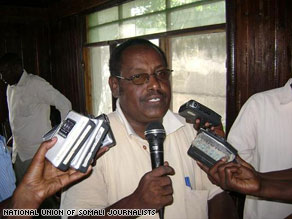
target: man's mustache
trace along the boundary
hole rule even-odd
[[[152,90],[150,91],[144,96],[139,100],[145,101],[149,99],[153,96],[157,96],[161,98],[165,98],[167,97],[166,93],[159,90],[155,90],[155,91]]]

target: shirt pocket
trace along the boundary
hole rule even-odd
[[[189,187],[186,187],[184,192],[185,192],[186,213],[187,216],[191,218],[199,218],[201,219],[208,218],[208,199],[209,191],[207,190],[194,190]]]

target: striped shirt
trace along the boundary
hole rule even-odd
[[[9,150],[7,149],[6,142],[4,137],[0,135],[0,202],[12,196],[16,186],[15,185],[15,177],[14,172],[12,167],[11,154]]]

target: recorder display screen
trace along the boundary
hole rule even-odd
[[[229,158],[229,154],[224,151],[227,151],[222,148],[220,148],[215,144],[208,139],[203,137],[204,138],[196,138],[193,144],[195,146],[203,152],[212,158],[216,161],[220,160],[221,158],[225,156]]]
[[[74,120],[67,118],[62,125],[62,126],[59,131],[58,134],[64,138],[66,138],[70,132],[73,128],[76,123]]]

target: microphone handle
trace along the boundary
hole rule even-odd
[[[156,152],[151,152],[151,159],[152,165],[152,169],[154,169],[158,167],[163,165],[164,161],[163,155],[163,151],[154,151]],[[159,208],[159,217],[160,219],[164,219],[164,208],[163,206],[160,210]]]
[[[160,210],[159,208],[159,217],[160,219],[164,219],[164,208],[163,206]]]
[[[149,153],[151,153],[151,159],[152,169],[154,169],[160,166],[163,166],[164,161],[163,152],[164,151],[154,151]]]

